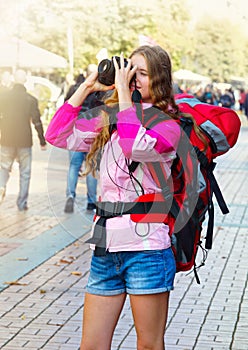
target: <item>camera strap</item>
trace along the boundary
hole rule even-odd
[[[141,93],[137,90],[136,79],[134,79],[135,89],[132,94],[132,102],[141,104],[142,98],[142,97]]]
[[[141,93],[136,89],[135,89],[132,94],[132,102],[137,103],[139,103],[140,105],[142,98]],[[136,86],[136,83],[135,84]]]
[[[136,82],[136,78],[134,81],[135,87],[135,89],[132,94],[132,101],[136,106],[136,112],[139,119],[142,120],[142,97],[141,93],[137,90]]]

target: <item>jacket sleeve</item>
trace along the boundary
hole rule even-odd
[[[46,145],[46,141],[45,141],[43,125],[41,120],[41,116],[40,111],[38,105],[38,100],[32,96],[30,96],[30,100],[31,108],[30,112],[31,114],[31,119],[34,126],[37,132],[40,143],[41,147],[42,146]]]
[[[57,111],[50,122],[45,135],[47,141],[51,144],[57,147],[66,149],[70,150],[88,152],[91,144],[100,130],[99,125],[100,121],[100,117],[95,117],[91,119],[78,118],[79,113],[81,109],[81,106],[77,107],[73,107],[73,106],[65,102]]]
[[[140,162],[159,161],[166,161],[175,157],[176,151],[180,136],[180,127],[173,119],[162,121],[149,130],[142,126],[142,125],[136,114],[135,107],[131,107],[122,111],[117,114],[117,126],[118,134],[120,139],[119,142],[125,156],[130,159]]]

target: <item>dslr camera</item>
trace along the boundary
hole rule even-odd
[[[111,59],[112,60],[106,59],[103,60],[99,63],[98,68],[98,81],[102,84],[108,86],[114,84],[115,78],[115,69],[113,59],[113,57],[115,57],[119,67],[120,69],[120,58],[119,56],[113,56]],[[128,63],[127,59],[125,57],[124,59],[124,67],[126,67]]]

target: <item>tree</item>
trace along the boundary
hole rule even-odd
[[[0,3],[1,23],[2,31],[19,37],[69,59],[67,35],[68,27],[72,30],[73,35],[75,75],[85,69],[89,63],[97,63],[96,55],[101,48],[106,47],[110,56],[122,53],[127,57],[139,43],[138,39],[140,34],[149,36],[168,51],[171,57],[174,71],[181,68],[190,69],[200,74],[207,75],[217,81],[228,81],[231,75],[248,76],[248,39],[240,30],[227,20],[217,20],[210,17],[202,20],[193,29],[186,2],[179,0],[154,0],[151,7],[151,2],[147,0],[107,0],[103,3],[99,0],[73,0],[69,2],[65,0],[56,1],[44,0],[37,2],[30,0],[23,0],[16,5],[16,0],[10,0],[7,7]],[[66,76],[67,71],[61,71],[61,75]]]
[[[239,29],[227,20],[214,20],[210,18],[207,18],[196,26],[195,35],[195,43],[197,47],[195,55],[195,59],[198,63],[202,74],[211,76],[212,79],[216,81],[229,81],[231,75],[238,75],[245,74],[244,63],[245,54],[247,58],[248,51],[244,52],[245,44],[245,38]]]

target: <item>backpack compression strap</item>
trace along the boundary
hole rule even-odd
[[[223,214],[225,214],[229,213],[229,210],[227,206],[223,196],[216,179],[214,175],[213,171],[216,165],[216,163],[212,162],[209,167],[208,170],[207,175],[210,182],[211,191],[209,204],[208,209],[208,214],[209,218],[208,222],[206,238],[205,247],[207,249],[211,249],[212,247],[213,232],[214,222],[214,206],[212,196],[213,192],[214,194],[218,204]]]
[[[222,213],[225,214],[229,213],[229,210],[223,196],[217,181],[213,172],[216,165],[216,163],[212,161],[209,165],[206,155],[196,147],[195,146],[195,151],[197,155],[198,160],[200,164],[203,168],[207,169],[207,178],[209,179],[211,192],[210,193],[208,207],[208,221],[206,238],[205,247],[207,249],[211,249],[212,247],[213,232],[214,222],[214,213],[213,194],[214,194],[218,204]]]

